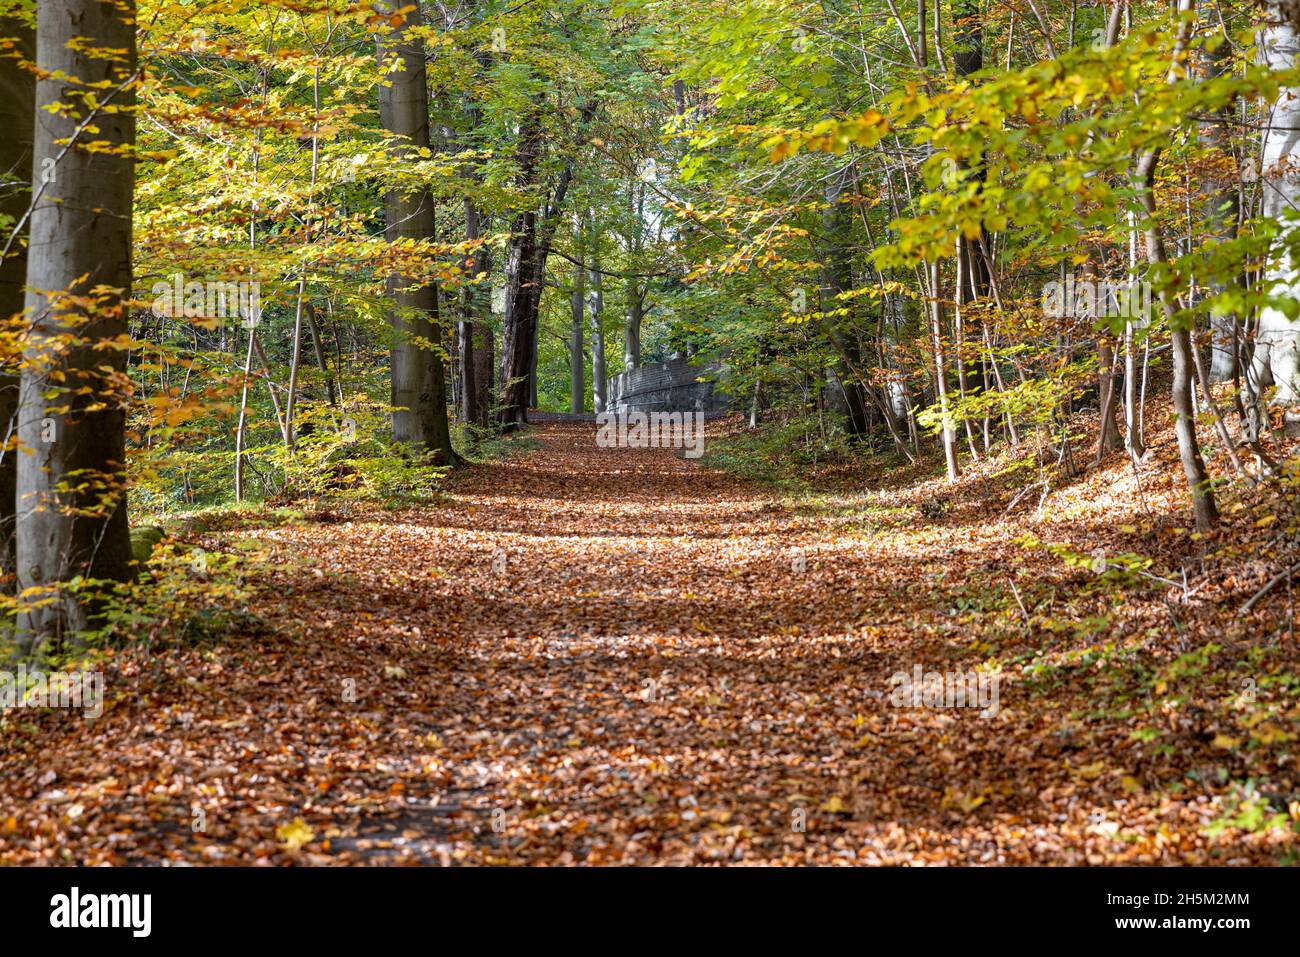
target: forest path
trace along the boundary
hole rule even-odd
[[[456,473],[439,504],[423,509],[238,528],[215,539],[213,547],[266,550],[251,610],[270,630],[207,647],[164,652],[109,679],[110,710],[92,725],[67,716],[54,723],[0,788],[0,815],[20,818],[0,850],[20,860],[368,863],[1055,862],[1194,859],[1202,809],[1134,789],[1129,722],[1078,719],[1089,704],[1065,681],[1046,696],[1004,681],[996,716],[972,708],[897,708],[888,701],[895,672],[971,670],[1019,626],[1005,580],[1015,573],[1029,591],[1005,525],[957,515],[927,523],[914,507],[824,497],[789,500],[666,450],[598,449],[591,422],[540,423],[528,435],[540,448]]]

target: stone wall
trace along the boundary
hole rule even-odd
[[[616,413],[635,411],[685,411],[724,412],[728,407],[730,398],[713,379],[717,378],[719,367],[715,365],[693,365],[684,360],[674,360],[669,362],[650,364],[610,377],[607,389],[607,410]],[[703,376],[711,381],[696,381]]]

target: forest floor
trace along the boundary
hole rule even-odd
[[[1290,520],[1265,498],[1223,496],[1229,523],[1208,538],[1187,531],[1170,438],[1159,441],[1142,490],[1126,458],[1054,490],[1042,506],[988,464],[952,488],[901,469],[872,481],[828,475],[825,488],[778,492],[665,450],[598,449],[590,422],[548,421],[528,431],[529,451],[456,472],[433,507],[400,510],[307,508],[296,520],[259,521],[247,514],[191,531],[189,542],[249,557],[247,613],[230,633],[186,643],[158,641],[108,657],[106,711],[96,720],[49,712],[7,717],[0,753],[0,861],[7,863],[829,863],[1293,863],[1300,780],[1293,758],[1300,705],[1293,606],[1283,583],[1244,616],[1237,609],[1276,572],[1277,532]],[[921,670],[997,675],[996,708],[898,706],[892,676]],[[711,443],[737,424],[711,423]]]

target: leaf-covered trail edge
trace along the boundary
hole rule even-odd
[[[1295,837],[1286,827],[1211,826],[1257,805],[1287,817],[1297,712],[1294,684],[1266,680],[1293,671],[1294,642],[1276,621],[1233,618],[1228,602],[1251,590],[1224,576],[1189,599],[1132,583],[1103,586],[1092,572],[1017,541],[1028,523],[955,495],[933,508],[939,484],[788,498],[667,450],[598,449],[590,422],[549,422],[533,429],[537,450],[456,473],[437,505],[211,533],[209,548],[263,548],[267,557],[250,610],[266,628],[213,643],[121,655],[109,670],[106,713],[93,723],[65,713],[23,717],[35,730],[7,735],[0,761],[0,860],[13,863],[590,864],[637,863],[1269,863],[1290,859]],[[999,711],[896,708],[889,703],[890,676],[920,664],[927,671],[998,670]],[[1030,521],[1041,540],[1088,543],[1117,520],[1092,490],[1072,512],[1067,493],[1054,522]],[[1242,704],[1235,670],[1248,655],[1261,679],[1258,699]],[[1186,551],[1190,546],[1171,520],[1155,531]],[[1162,501],[1156,479],[1144,491],[1148,504]],[[1121,467],[1095,481],[1123,483]],[[1212,640],[1228,650],[1195,657]],[[1263,656],[1249,647],[1270,633]]]

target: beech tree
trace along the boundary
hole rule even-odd
[[[584,354],[586,287],[586,273],[585,268],[580,259],[573,266],[571,277],[570,307],[571,321],[569,336],[570,360],[570,398],[569,411],[575,414],[582,413],[585,408],[585,361]],[[579,235],[578,252],[580,256],[585,252]]]
[[[34,12],[31,4],[10,5],[0,20],[0,34],[14,36],[13,48],[8,56],[0,57],[0,127],[7,131],[0,141],[0,249],[0,322],[16,321],[20,325],[25,303],[24,287],[27,267],[26,220],[30,200],[33,171],[32,146],[35,105],[35,74],[27,67],[34,56],[35,36],[30,19]],[[0,475],[0,573],[8,578],[14,571],[14,550],[17,461],[16,435],[19,382],[18,369],[6,363],[0,370]],[[13,582],[8,580],[5,587],[12,588]]]
[[[34,169],[25,308],[30,328],[20,385],[18,427],[16,563],[19,589],[47,590],[46,601],[29,603],[20,624],[21,648],[86,628],[93,609],[72,587],[74,579],[126,580],[132,573],[125,484],[125,406],[131,390],[124,376],[128,302],[132,286],[132,240],[135,146],[136,25],[134,0],[53,0],[37,4]]]
[[[395,273],[387,281],[395,307],[390,319],[395,339],[390,351],[393,436],[401,441],[417,444],[436,454],[443,463],[450,464],[455,458],[449,431],[444,368],[441,349],[439,293],[435,283]],[[424,24],[419,5],[387,0],[376,7],[401,20],[389,36],[379,36],[379,59],[382,78],[379,95],[380,118],[384,129],[397,140],[396,155],[416,161],[430,151],[430,118],[424,42],[415,32]],[[436,209],[433,195],[426,185],[403,185],[387,190],[385,197],[388,242],[419,244],[436,238]]]
[[[1300,295],[1300,270],[1293,247],[1296,238],[1292,217],[1300,199],[1300,176],[1296,175],[1300,158],[1300,86],[1282,86],[1272,104],[1264,130],[1261,160],[1262,214],[1284,224],[1284,246],[1268,269],[1266,278],[1271,284],[1271,295],[1292,302]],[[1300,425],[1300,357],[1300,325],[1293,311],[1276,304],[1266,304],[1260,311],[1250,372],[1254,394],[1262,401],[1264,391],[1275,386],[1274,402],[1288,407],[1288,418]],[[1283,4],[1266,4],[1260,42],[1261,57],[1269,69],[1288,72],[1300,65],[1300,35],[1293,7],[1289,12]],[[1252,415],[1256,432],[1263,412],[1252,402]]]

